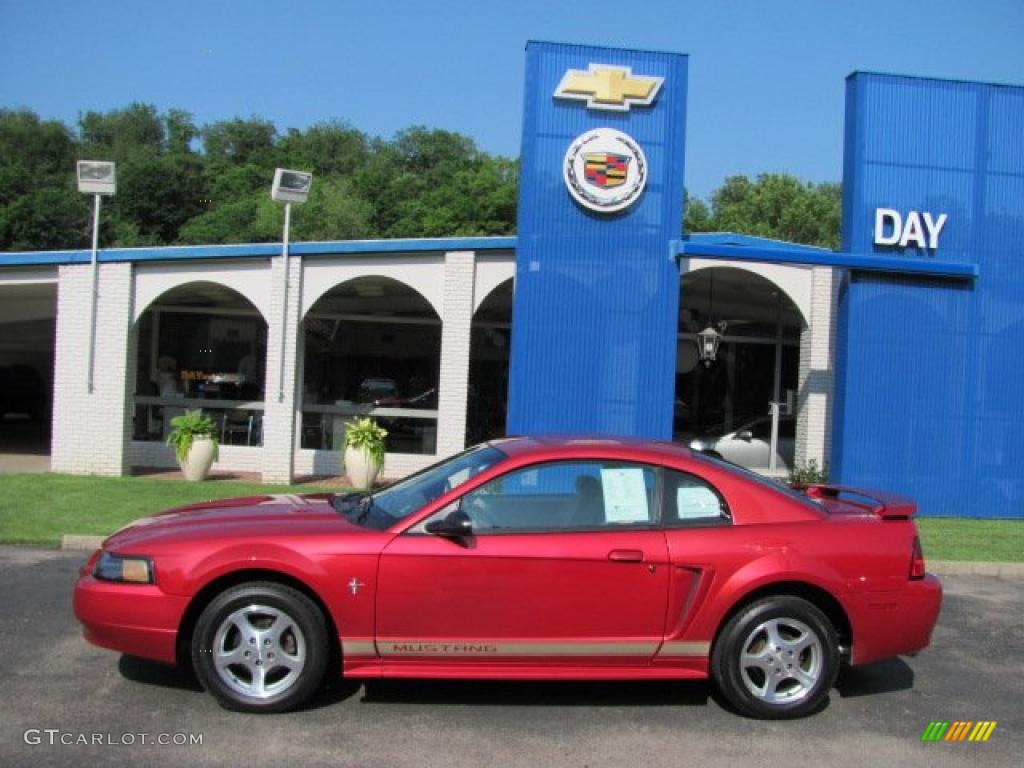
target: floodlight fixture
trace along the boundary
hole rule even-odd
[[[114,195],[116,191],[116,180],[115,163],[110,161],[78,160],[77,167],[78,190],[84,194],[107,195]]]
[[[311,186],[313,177],[311,173],[300,171],[279,168],[276,169],[271,191],[271,198],[277,201],[288,203],[303,203],[307,200]]]

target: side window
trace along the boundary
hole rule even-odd
[[[652,525],[656,519],[654,498],[655,472],[650,466],[608,461],[586,461],[582,462],[554,462],[536,465],[511,472],[468,493],[462,498],[461,509],[470,517],[475,532],[589,530]]]
[[[671,470],[665,470],[664,477],[665,522],[667,526],[690,525],[723,524],[731,521],[731,516],[724,499],[714,487],[695,475]]]

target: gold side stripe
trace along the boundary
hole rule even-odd
[[[376,647],[374,641],[362,641],[342,640],[342,646],[343,654],[350,656],[376,656]]]
[[[710,642],[691,642],[671,641],[663,644],[658,654],[659,657],[674,656],[708,656],[710,652]]]
[[[537,656],[651,656],[659,644],[652,642],[610,642],[606,643],[534,642],[492,642],[484,640],[464,640],[430,641],[399,639],[384,639],[378,641],[377,646],[382,656],[473,656],[496,657]]]
[[[655,642],[604,642],[584,643],[562,642],[493,642],[485,640],[422,640],[398,638],[386,638],[376,641],[343,641],[343,653],[352,656],[380,655],[384,657],[423,656],[467,656],[490,657],[553,656],[652,656],[660,645]],[[710,650],[710,642],[667,642],[658,651],[658,657],[707,656]]]

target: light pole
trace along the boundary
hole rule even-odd
[[[285,366],[288,331],[289,258],[290,216],[292,203],[300,204],[307,201],[312,181],[312,174],[306,172],[276,168],[270,196],[276,201],[285,203],[282,256],[283,260],[283,287],[278,399],[282,403],[284,399]]]
[[[97,288],[98,268],[98,237],[101,203],[103,195],[113,196],[116,191],[115,163],[107,161],[95,161],[79,160],[77,164],[78,190],[82,193],[94,195],[94,205],[92,229],[90,289],[89,335],[87,373],[87,390],[91,394],[94,388],[94,366],[96,335],[96,323],[98,292]]]

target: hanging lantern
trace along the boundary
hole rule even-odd
[[[697,335],[699,359],[703,362],[705,367],[709,367],[716,359],[718,350],[721,343],[722,337],[727,325],[726,321],[721,321],[716,324],[712,322],[713,314],[713,296],[714,268],[709,273],[708,308],[708,326]]]
[[[704,330],[697,334],[699,359],[704,363],[705,367],[709,367],[716,359],[717,354],[721,341],[721,333],[709,324]]]

